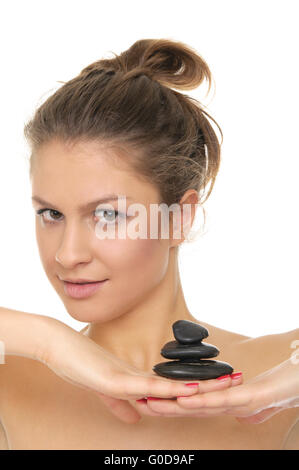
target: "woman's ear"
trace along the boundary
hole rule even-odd
[[[182,243],[187,237],[191,229],[194,219],[198,202],[198,193],[195,189],[187,190],[177,206],[177,210],[173,211],[170,211],[170,224],[169,222],[170,232],[169,236],[170,242],[170,246],[176,246]]]

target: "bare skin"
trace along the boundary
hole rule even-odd
[[[17,356],[8,356],[5,365],[1,371],[1,386],[2,384],[0,413],[8,449],[202,449],[283,449],[289,432],[298,420],[298,408],[284,410],[265,422],[257,425],[240,423],[232,416],[217,415],[209,417],[192,417],[166,418],[159,416],[143,416],[139,422],[132,424],[123,423],[112,414],[94,392],[81,389],[65,381],[40,362]],[[223,339],[230,335],[231,346],[224,347],[219,356],[219,360],[226,360],[234,366],[236,371],[243,370],[244,382],[278,363],[288,355],[288,347],[292,336],[288,333],[252,339],[224,331],[204,323],[211,333],[211,343],[216,344],[216,338]],[[218,389],[236,386],[230,378],[227,384],[218,385]],[[148,405],[152,411],[160,409],[155,401]],[[256,361],[257,357],[264,357],[263,361]],[[208,381],[198,382],[204,386]],[[139,408],[132,399],[131,404]]]
[[[246,380],[287,358],[289,336],[282,334],[253,339],[217,328],[194,318],[189,311],[184,298],[178,266],[177,247],[184,239],[129,239],[100,240],[94,235],[96,203],[92,208],[79,211],[80,205],[112,193],[127,195],[127,205],[133,202],[142,203],[147,209],[151,203],[160,203],[157,189],[131,172],[129,167],[111,150],[87,142],[71,147],[54,140],[38,151],[34,162],[32,176],[32,194],[52,203],[46,206],[34,201],[34,209],[48,208],[43,220],[37,217],[36,234],[40,257],[48,279],[73,318],[90,324],[82,332],[110,353],[143,371],[151,372],[153,365],[163,360],[160,354],[161,347],[168,341],[173,340],[172,325],[176,320],[183,319],[197,322],[209,329],[208,342],[215,345],[221,351],[217,359],[229,362],[234,368],[234,372],[242,371]],[[248,448],[273,449],[281,448],[290,429],[297,419],[298,411],[288,410],[276,415],[270,420],[255,427],[240,424],[231,416],[218,416],[206,418],[166,418],[158,416],[145,416],[136,424],[124,424],[111,414],[95,394],[65,382],[42,364],[25,358],[10,356],[5,367],[0,413],[10,449],[160,449],[244,449]],[[86,299],[73,299],[65,293],[61,278],[85,278],[95,280],[109,279],[102,289]],[[182,197],[181,203],[197,204],[197,193],[191,189]],[[110,202],[117,211],[117,202]]]

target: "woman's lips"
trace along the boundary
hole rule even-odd
[[[100,281],[91,283],[81,284],[76,284],[65,281],[63,281],[64,285],[64,289],[66,294],[73,298],[85,298],[90,296],[100,289],[107,280],[103,280],[105,281]]]

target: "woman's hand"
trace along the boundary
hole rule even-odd
[[[46,344],[36,353],[36,359],[43,363],[65,380],[81,388],[95,392],[114,415],[126,423],[137,423],[141,417],[137,410],[127,400],[135,400],[148,395],[164,398],[169,398],[179,396],[189,396],[199,391],[197,387],[186,386],[185,382],[160,377],[153,373],[146,373],[126,363],[104,349],[92,340],[60,321],[49,317],[45,320],[48,332]]]
[[[138,402],[137,408],[142,413],[146,415],[150,415],[172,417],[209,417],[217,415],[234,415],[239,422],[252,423],[260,423],[265,421],[277,413],[285,409],[299,406],[299,365],[293,357],[267,371],[249,380],[243,384],[238,383],[236,387],[225,388],[223,391],[214,391],[212,387],[209,391],[209,381],[203,381],[199,383],[199,393],[190,397],[178,397],[176,401],[171,401],[166,399],[156,400],[149,400],[147,402]]]

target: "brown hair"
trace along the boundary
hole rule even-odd
[[[166,39],[143,39],[135,42],[130,48],[110,59],[101,59],[87,66],[74,78],[66,82],[36,110],[33,117],[24,127],[24,134],[31,147],[30,172],[31,176],[34,155],[39,146],[54,138],[58,138],[70,144],[80,141],[89,140],[131,151],[125,158],[132,169],[158,188],[162,201],[168,205],[178,203],[188,189],[195,189],[198,193],[198,204],[207,200],[213,188],[220,163],[220,144],[208,118],[216,124],[223,138],[221,128],[197,100],[174,90],[190,90],[196,88],[206,79],[209,85],[208,93],[211,87],[212,76],[208,65],[198,53],[184,43]],[[210,182],[210,189],[203,200],[204,191]]]

